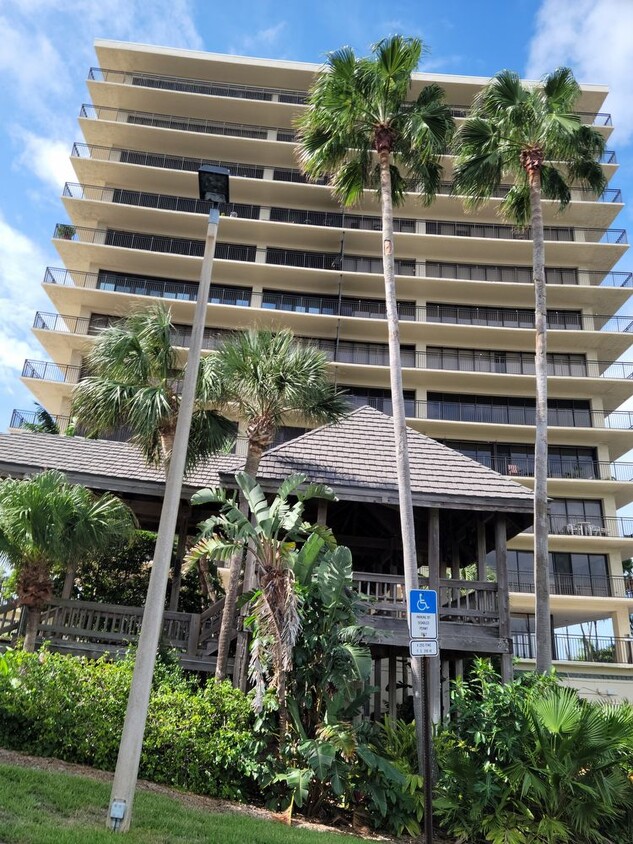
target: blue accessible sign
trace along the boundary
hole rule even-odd
[[[409,631],[412,639],[437,639],[438,635],[437,591],[433,590],[418,590],[410,590],[409,597]]]

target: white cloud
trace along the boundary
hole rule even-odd
[[[0,215],[0,384],[5,392],[11,393],[18,385],[17,381],[26,357],[43,358],[43,353],[30,330],[35,309],[52,309],[39,284],[47,262],[45,254],[30,238],[12,226]]]
[[[271,52],[278,52],[280,39],[287,27],[287,21],[280,21],[279,23],[259,30],[253,33],[247,34],[243,34],[237,42],[228,49],[230,53],[245,55],[260,55]]]
[[[629,0],[543,0],[537,15],[536,31],[531,41],[526,76],[536,78],[560,65],[570,65],[579,81],[609,85],[610,93],[604,108],[613,111],[616,141],[621,145],[628,143],[633,137],[633,87],[630,82],[633,71],[633,2]]]
[[[12,133],[14,137],[19,143],[21,151],[17,159],[17,164],[31,171],[43,182],[54,189],[56,197],[60,194],[65,182],[74,182],[76,177],[69,158],[71,147],[70,141],[43,137],[21,127],[15,127]]]

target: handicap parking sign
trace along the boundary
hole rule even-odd
[[[416,639],[437,639],[438,635],[437,613],[437,592],[433,590],[426,590],[414,589],[409,592],[409,627],[411,638]]]

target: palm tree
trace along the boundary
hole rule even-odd
[[[475,99],[470,117],[464,121],[455,138],[456,161],[453,192],[464,196],[466,208],[475,209],[489,199],[509,175],[514,178],[514,184],[500,204],[500,213],[518,226],[530,226],[533,244],[533,272],[535,292],[536,368],[536,409],[534,507],[534,553],[536,616],[536,670],[544,673],[550,670],[552,658],[549,603],[547,477],[547,325],[544,240],[542,199],[555,200],[563,209],[571,201],[571,186],[580,184],[599,195],[607,184],[599,162],[605,141],[595,129],[582,123],[573,111],[581,91],[570,69],[559,68],[534,87],[525,87],[516,73],[506,70],[497,74]]]
[[[395,282],[393,207],[404,202],[407,190],[413,188],[425,204],[430,204],[440,187],[442,170],[440,159],[452,135],[454,124],[441,87],[433,84],[424,87],[416,98],[411,100],[412,75],[419,63],[423,49],[421,40],[397,35],[385,39],[373,46],[371,57],[357,58],[351,48],[345,47],[328,55],[325,71],[319,75],[308,97],[307,109],[297,122],[299,162],[306,174],[313,179],[328,177],[335,195],[345,207],[360,201],[366,188],[374,188],[382,206],[382,250],[389,349],[391,394],[392,400],[405,585],[407,594],[418,585],[418,570],[401,367],[399,326]],[[422,730],[422,672],[420,660],[412,660],[411,666],[418,723]]]
[[[129,534],[134,526],[133,515],[120,500],[108,493],[98,498],[82,486],[69,484],[65,475],[56,470],[49,470],[24,480],[6,479],[0,483],[0,552],[5,556],[17,573],[17,593],[20,604],[28,609],[24,646],[27,651],[34,651],[41,610],[50,599],[52,592],[52,574],[65,568],[104,543]]]
[[[220,404],[232,415],[246,422],[248,445],[244,471],[255,478],[264,451],[270,447],[279,428],[287,422],[299,420],[311,425],[320,425],[338,421],[349,409],[347,402],[330,380],[327,356],[315,347],[297,341],[290,330],[272,331],[260,329],[237,333],[222,343],[215,354],[207,357],[202,363],[203,379],[220,386]],[[234,620],[243,556],[240,549],[231,559],[229,580],[218,643],[216,678],[225,678],[231,630]],[[242,513],[248,515],[248,504],[242,498]],[[244,578],[248,586],[253,574],[250,570]]]
[[[137,313],[101,331],[86,360],[89,375],[73,389],[73,413],[88,435],[102,435],[127,426],[149,465],[163,466],[167,475],[176,426],[184,368],[173,342],[174,331],[170,311],[160,304]],[[216,383],[200,376],[187,455],[186,471],[191,471],[202,461],[224,448],[234,435],[234,426],[209,406],[215,398]]]
[[[266,677],[270,677],[270,687],[275,689],[279,704],[280,745],[285,741],[288,717],[286,697],[287,677],[293,666],[293,652],[301,626],[299,607],[300,600],[295,583],[297,560],[306,568],[314,564],[318,550],[322,547],[324,529],[308,525],[304,522],[304,502],[312,498],[336,500],[331,488],[322,485],[306,483],[306,476],[299,473],[291,476],[282,483],[272,503],[268,505],[265,494],[254,478],[244,472],[237,472],[236,480],[247,509],[246,514],[223,489],[202,489],[192,497],[192,504],[218,503],[222,505],[221,513],[204,522],[201,538],[188,555],[188,561],[195,562],[205,555],[220,560],[240,558],[247,546],[251,548],[260,572],[258,587],[251,598],[250,607],[256,630],[255,646],[252,650],[250,668],[256,691],[253,703],[256,711],[261,711],[266,684]],[[296,546],[297,541],[306,543],[301,556]],[[293,504],[288,500],[291,496],[298,500]],[[306,542],[312,536],[315,543]],[[252,515],[252,524],[248,516],[249,510]]]

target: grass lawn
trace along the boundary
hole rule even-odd
[[[110,793],[110,785],[83,777],[4,764],[0,764],[0,844],[112,844],[114,835],[105,828],[105,819]],[[133,844],[281,844],[349,844],[360,839],[334,833],[291,828],[272,821],[260,820],[239,814],[206,812],[185,807],[175,798],[140,792],[135,798],[132,830],[120,840]]]

